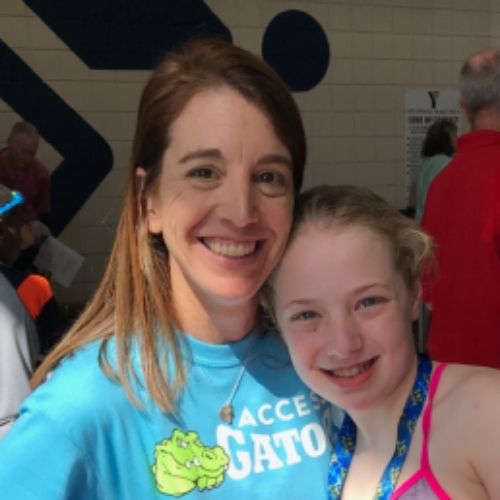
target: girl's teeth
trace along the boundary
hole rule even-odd
[[[356,367],[345,369],[335,370],[331,370],[332,375],[336,377],[342,378],[346,378],[353,377],[362,373],[368,369],[371,365],[371,364],[372,363],[368,362],[363,364]]]
[[[226,256],[231,257],[242,257],[251,254],[255,251],[256,243],[257,242],[238,243],[222,241],[209,240],[205,240],[206,246],[214,253],[218,255]]]

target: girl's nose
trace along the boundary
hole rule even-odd
[[[327,355],[342,358],[347,358],[351,357],[359,351],[363,345],[363,338],[354,320],[346,314],[341,318],[336,318],[330,325],[330,332],[327,345]]]

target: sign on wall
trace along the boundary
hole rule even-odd
[[[421,149],[428,127],[438,118],[449,118],[455,121],[460,128],[459,91],[454,89],[431,90],[419,89],[410,89],[405,92],[405,142],[406,184],[408,188],[412,183],[421,160]]]

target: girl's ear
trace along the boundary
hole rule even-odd
[[[144,200],[146,213],[145,215],[148,231],[153,234],[160,234],[162,231],[161,211],[159,209],[160,204],[158,199],[158,195],[154,192],[144,193],[144,187],[146,176],[146,172],[143,167],[137,167],[135,173],[140,186],[139,191],[138,203],[139,214],[143,211],[143,202]]]
[[[411,314],[412,320],[414,320],[418,319],[420,306],[422,295],[422,287],[420,283],[418,283],[414,288],[411,300]]]

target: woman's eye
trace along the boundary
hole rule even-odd
[[[188,177],[200,178],[205,179],[211,179],[215,177],[215,173],[213,169],[209,167],[200,167],[192,169],[187,173]]]
[[[319,317],[318,313],[317,313],[313,311],[303,311],[295,314],[290,317],[290,321],[305,321],[313,319]]]
[[[286,182],[285,177],[283,174],[275,172],[263,172],[257,176],[259,182],[267,183],[281,186],[285,185]]]
[[[254,182],[258,183],[262,192],[268,195],[273,196],[281,195],[285,193],[287,189],[288,185],[288,180],[286,175],[280,172],[267,171],[256,174],[254,177]]]

